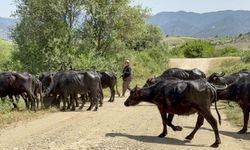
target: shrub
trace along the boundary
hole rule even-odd
[[[206,57],[211,57],[213,54],[215,49],[212,45],[205,41],[197,40],[193,41],[190,41],[186,43],[180,47],[181,51],[183,51],[184,56],[188,58]]]
[[[250,51],[246,51],[242,54],[241,59],[244,63],[250,63]]]
[[[240,50],[238,48],[231,46],[227,46],[219,50],[219,56],[239,56],[240,54]]]

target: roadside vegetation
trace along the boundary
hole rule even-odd
[[[169,49],[169,54],[173,57],[177,57],[196,58],[208,58],[215,57],[234,56],[240,56],[244,51],[236,47],[232,46],[225,46],[220,48],[213,44],[207,40],[202,40],[194,39],[196,40],[191,40],[186,42],[183,44],[176,47],[172,49]]]

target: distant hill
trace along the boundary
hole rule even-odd
[[[10,29],[16,24],[17,20],[18,19],[6,18],[0,17],[0,39],[9,40],[10,40]]]
[[[164,35],[184,36],[195,37],[205,38],[218,36],[219,37],[225,37],[227,36],[232,37],[237,36],[242,33],[246,33],[250,31],[250,11],[235,11],[228,10],[222,11],[205,13],[199,14],[201,13],[187,12],[182,11],[176,12],[162,12],[155,15],[151,17],[147,20],[148,23],[156,25],[159,25]]]

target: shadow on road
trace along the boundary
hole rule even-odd
[[[232,137],[236,139],[250,140],[250,134],[249,132],[244,134],[238,134],[237,131],[227,131],[219,130],[219,133],[226,136]],[[199,129],[206,130],[213,132],[213,130],[209,128],[203,127],[202,127]],[[184,128],[194,129],[193,128],[195,127],[188,126],[184,126]]]
[[[188,146],[205,147],[205,145],[196,145],[190,144],[190,141],[186,140],[181,140],[174,138],[167,137],[163,138],[159,138],[154,136],[140,135],[133,135],[122,133],[108,133],[104,136],[109,137],[124,137],[134,140],[147,143],[165,144],[173,145]]]

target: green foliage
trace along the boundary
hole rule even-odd
[[[5,41],[0,40],[0,57],[1,55],[0,64],[0,70],[3,71],[6,63],[10,60],[11,56],[11,52],[13,51],[13,44],[11,43],[9,43]]]
[[[147,25],[145,21],[149,11],[138,6],[133,7],[129,5],[129,0],[112,0],[108,1],[98,0],[95,1],[89,0],[84,1],[80,0],[60,0],[56,1],[52,0],[18,0],[16,15],[20,20],[13,31],[12,35],[17,45],[16,49],[13,51],[12,62],[9,63],[8,68],[10,70],[27,71],[33,73],[38,73],[42,71],[56,70],[66,70],[71,68],[82,69],[88,69],[94,66],[101,66],[100,68],[114,68],[117,66],[108,67],[116,55],[112,55],[125,50],[142,50],[158,46],[160,45],[161,35],[159,28],[152,25]],[[105,62],[109,62],[106,66]]]
[[[241,51],[236,47],[232,46],[227,46],[221,49],[217,50],[217,52],[214,52],[214,56],[239,56]]]
[[[12,107],[12,103],[8,100],[6,99],[2,99],[4,100],[0,100],[0,114],[5,114],[10,112]]]
[[[244,52],[243,52],[241,56],[241,60],[245,63],[250,63],[250,51],[249,50]]]
[[[215,48],[212,45],[205,41],[197,40],[193,40],[195,41],[190,41],[181,46],[180,49],[183,53],[185,57],[189,58],[206,57],[211,57],[214,52]]]
[[[214,66],[211,71],[210,69],[209,72],[209,73],[218,72],[222,72],[222,71],[226,73],[226,74],[230,74],[236,72],[237,72],[243,69],[250,69],[250,64],[245,63],[243,62],[239,59],[232,59],[224,61],[221,65]]]
[[[242,127],[243,121],[243,115],[242,110],[237,103],[233,102],[230,102],[230,105],[232,106],[226,105],[225,106],[226,109],[223,111],[226,113],[227,117],[227,119],[235,125],[238,126]]]

